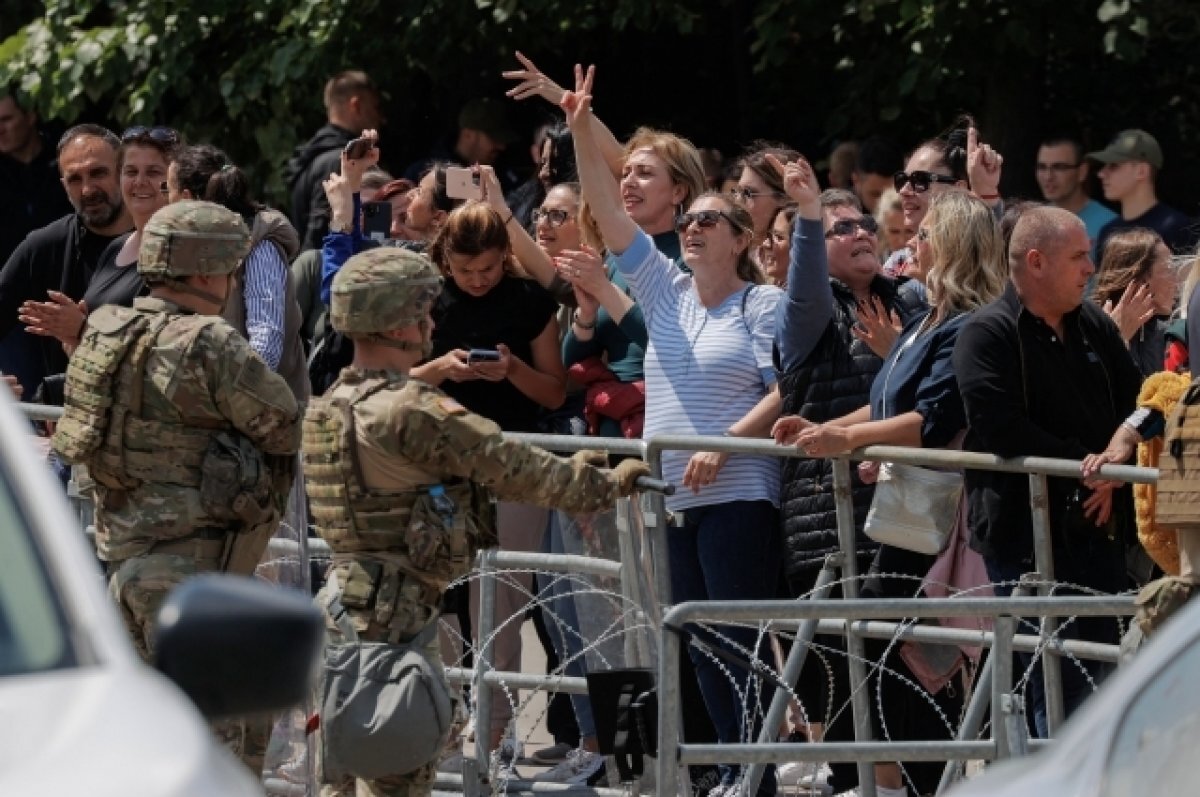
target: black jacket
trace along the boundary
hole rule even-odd
[[[46,301],[48,290],[57,290],[76,300],[82,299],[101,254],[114,237],[100,236],[88,230],[76,214],[71,214],[30,233],[12,254],[0,272],[0,339],[19,325],[17,315],[20,305],[27,300]],[[61,344],[56,338],[29,336],[37,367],[33,374],[18,374],[27,391],[32,391],[43,376],[64,372],[67,360]]]
[[[799,366],[779,375],[784,414],[798,414],[817,424],[840,417],[869,404],[871,385],[883,362],[866,344],[852,336],[851,329],[857,322],[856,302],[850,289],[833,279],[834,315],[817,345]],[[839,550],[831,460],[786,458],[783,465],[781,509],[785,547],[785,572],[788,577],[812,573],[821,568],[825,556]],[[880,276],[872,283],[871,292],[880,297],[889,310],[894,309],[906,320],[924,308],[918,297],[898,290],[898,283]],[[862,483],[855,467],[851,471],[859,558],[870,557],[878,545],[860,533],[875,489]]]
[[[41,151],[30,163],[26,164],[0,153],[0,263],[5,262],[28,234],[73,211],[61,182],[54,148],[44,140]]]
[[[299,234],[302,250],[320,248],[330,222],[331,211],[322,184],[332,172],[340,172],[340,154],[346,144],[355,138],[356,134],[332,124],[326,124],[318,130],[308,142],[296,148],[285,169],[284,175],[289,187],[291,198],[290,220]]]
[[[959,334],[952,361],[970,425],[963,449],[1005,457],[1034,456],[1077,460],[1104,449],[1115,429],[1133,411],[1142,379],[1113,321],[1095,304],[1086,302],[1063,318],[1065,340],[1061,340],[1051,327],[1024,308],[1011,283],[1002,297],[973,314]],[[1009,564],[1031,563],[1032,529],[1027,475],[967,470],[966,479],[970,510],[971,546],[986,558]],[[1099,572],[1113,563],[1096,561],[1096,571],[1089,577],[1086,562],[1095,543],[1106,538],[1105,531],[1079,523],[1079,480],[1051,478],[1048,485],[1052,535],[1056,550],[1056,576],[1070,572],[1101,590],[1113,588],[1107,572]],[[1129,526],[1131,503],[1128,487],[1114,495],[1115,527],[1123,533]],[[1080,545],[1069,541],[1080,534]]]

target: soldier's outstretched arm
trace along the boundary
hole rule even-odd
[[[217,324],[208,328],[210,344],[206,353],[214,373],[215,396],[218,407],[234,426],[265,453],[279,455],[294,455],[300,448],[302,415],[292,392],[284,379],[270,368],[228,324]]]
[[[560,508],[570,512],[594,512],[609,508],[624,491],[610,472],[585,463],[578,459],[564,459],[538,448],[504,438],[495,422],[469,412],[442,392],[429,388],[422,391],[419,402],[397,406],[396,428],[400,436],[400,449],[405,456],[439,473],[471,480],[487,486],[501,499]]]

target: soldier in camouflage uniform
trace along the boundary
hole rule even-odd
[[[260,551],[279,519],[292,479],[300,435],[300,411],[289,387],[219,315],[229,291],[230,276],[249,250],[250,234],[239,215],[210,202],[184,201],[162,208],[147,222],[136,266],[150,288],[150,296],[136,299],[132,308],[107,305],[92,312],[68,367],[63,416],[51,444],[65,462],[86,466],[94,484],[96,547],[109,572],[109,589],[142,656],[151,659],[153,620],[167,592],[195,573],[232,569],[250,573],[256,556],[246,550],[247,540]],[[262,724],[255,724],[252,740],[244,723],[221,723],[216,728],[259,774],[265,739]]]
[[[493,498],[527,502],[583,513],[605,510],[633,490],[637,478],[650,472],[643,462],[629,459],[610,472],[591,465],[597,452],[583,452],[568,460],[525,444],[505,440],[497,424],[473,414],[435,388],[407,376],[410,368],[429,355],[433,322],[428,314],[441,289],[441,277],[426,256],[386,247],[356,255],[339,271],[332,284],[331,321],[333,328],[355,341],[354,361],[321,399],[316,399],[306,412],[303,444],[305,481],[317,530],[334,551],[334,566],[317,602],[334,614],[327,624],[331,643],[347,641],[347,624],[360,641],[408,642],[437,620],[442,595],[450,582],[468,572],[477,549],[496,544]],[[360,795],[416,797],[430,793],[436,760],[414,771],[360,782]],[[325,785],[322,796],[350,796],[356,791],[353,777]],[[433,634],[423,651],[441,672],[441,661]]]

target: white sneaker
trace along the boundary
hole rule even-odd
[[[594,785],[604,773],[605,764],[604,757],[600,754],[578,748],[570,751],[564,761],[543,773],[533,778],[534,781],[584,785]]]
[[[726,784],[719,784],[707,792],[706,797],[726,797],[727,794],[731,794],[737,792],[734,786]]]

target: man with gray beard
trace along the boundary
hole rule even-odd
[[[59,291],[69,296],[83,295],[102,252],[115,238],[132,229],[132,222],[121,200],[117,167],[118,136],[101,126],[86,124],[72,127],[60,139],[56,153],[61,179],[74,212],[30,233],[13,252],[0,272],[0,372],[17,376],[28,399],[45,376],[64,372],[68,358],[57,338],[29,336],[18,322],[18,309],[26,300],[45,301],[49,291]]]

